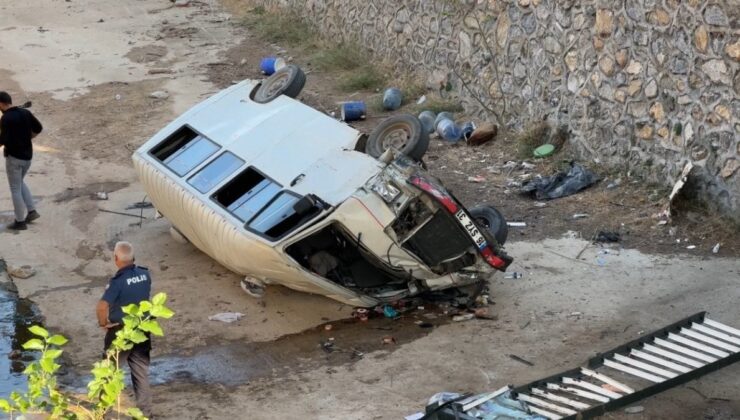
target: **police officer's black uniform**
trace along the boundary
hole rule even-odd
[[[132,264],[120,269],[111,279],[101,299],[109,303],[109,322],[120,325],[109,329],[105,335],[104,352],[108,349],[114,339],[116,334],[122,327],[124,314],[122,308],[130,304],[139,304],[142,300],[150,300],[151,286],[151,277],[147,268]],[[150,360],[151,341],[147,340],[146,342],[134,345],[133,349],[119,355],[119,363],[127,360],[131,371],[131,377],[138,407],[146,414],[150,408],[151,398],[148,375]]]

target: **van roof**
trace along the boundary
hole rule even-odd
[[[365,154],[353,150],[360,135],[358,131],[292,98],[281,96],[266,104],[260,104],[250,100],[249,95],[257,83],[253,81],[244,81],[221,92],[197,105],[179,117],[140,148],[138,153],[143,156],[173,132],[186,124],[219,145],[224,149],[233,153],[245,161],[247,166],[251,166],[281,184],[285,188],[301,195],[314,194],[331,205],[337,205],[346,199],[379,170],[380,162]],[[291,188],[291,183],[300,177],[301,181]]]

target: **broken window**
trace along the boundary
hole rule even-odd
[[[295,205],[299,202],[300,197],[289,192],[282,192],[252,220],[248,224],[249,229],[268,237],[272,239],[278,239],[299,225],[301,221],[305,216],[296,212]]]
[[[191,129],[190,127],[183,126],[151,150],[151,155],[160,161],[167,167],[178,175],[183,176],[202,163],[218,151],[219,146]]]
[[[215,193],[213,198],[235,216],[244,222],[250,220],[281,191],[282,187],[281,185],[267,178],[258,172],[253,168],[248,168]]]
[[[230,152],[225,152],[209,163],[201,169],[193,176],[187,182],[203,194],[213,189],[218,184],[231,175],[245,162]]]

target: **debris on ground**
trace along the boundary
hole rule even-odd
[[[430,134],[435,131],[435,121],[437,117],[435,113],[427,110],[428,111],[423,111],[418,115],[418,119],[419,119],[425,131]]]
[[[518,279],[523,277],[523,274],[521,273],[516,272],[512,272],[510,273],[506,273],[504,277],[504,278],[509,279]]]
[[[353,317],[363,322],[368,321],[369,315],[369,311],[365,308],[357,308],[353,313]]]
[[[385,90],[382,101],[382,105],[383,109],[388,111],[392,111],[396,110],[400,108],[403,100],[403,96],[401,90],[397,88],[393,87]]]
[[[470,320],[474,318],[476,314],[469,313],[465,313],[467,314],[456,315],[451,318],[455,322],[461,322]]]
[[[609,183],[606,188],[608,190],[614,189],[621,185],[621,178],[619,178]]]
[[[652,216],[658,219],[662,222],[668,222],[671,218],[673,201],[678,194],[687,182],[689,174],[693,168],[693,163],[689,161],[685,165],[679,178],[674,185],[666,203],[663,206],[662,210],[654,215]]]
[[[638,414],[643,412],[644,411],[644,407],[642,406],[635,406],[631,407],[628,407],[624,409],[625,413],[630,414]]]
[[[588,218],[589,216],[589,214],[585,213],[575,213],[577,214],[573,214],[572,218],[575,219],[579,219]]]
[[[554,153],[555,149],[554,145],[548,144],[544,144],[544,145],[537,147],[533,152],[533,156],[536,158],[543,158],[548,157]]]
[[[513,360],[514,360],[529,366],[534,366],[534,363],[531,362],[518,356],[513,354],[510,354],[507,356]]]
[[[151,93],[150,92],[149,97],[155,99],[164,100],[169,98],[169,93],[165,91],[155,91]]]
[[[478,175],[479,176],[470,176],[466,179],[470,182],[477,183],[481,183],[485,182],[486,179],[482,176]]]
[[[454,143],[460,140],[462,136],[462,133],[460,129],[457,125],[452,119],[445,118],[438,121],[436,125],[436,129],[437,133],[443,140]]]
[[[686,247],[686,249],[691,250],[695,249],[697,247],[694,245],[690,245]]]
[[[36,274],[36,270],[29,265],[23,265],[19,267],[15,267],[9,266],[7,268],[7,272],[11,277],[21,279],[26,279],[31,277]]]
[[[211,321],[218,321],[226,323],[231,323],[237,321],[242,318],[244,314],[237,312],[223,312],[225,313],[220,313],[207,317]]]
[[[619,242],[621,239],[621,235],[619,232],[605,231],[599,231],[593,240],[596,242],[610,243]]]
[[[397,343],[396,339],[392,336],[384,336],[382,339],[382,344],[386,345],[391,344],[395,344]]]
[[[525,227],[527,226],[526,222],[507,222],[507,226],[512,227]]]
[[[357,121],[366,118],[366,106],[365,102],[361,101],[351,101],[340,104],[340,110],[341,120],[347,122]]]
[[[136,202],[130,205],[125,208],[126,210],[139,209],[145,209],[154,208],[153,204],[150,202],[144,201],[140,201],[142,202]]]
[[[478,146],[488,142],[492,140],[496,136],[498,131],[498,127],[494,124],[489,122],[485,122],[478,125],[466,141],[469,146]]]
[[[554,199],[569,196],[594,184],[599,180],[598,176],[591,171],[580,164],[571,162],[571,168],[566,172],[561,172],[551,176],[539,176],[525,183],[519,191],[523,194],[532,195],[539,200],[546,199]]]
[[[98,200],[108,200],[109,197],[107,192],[98,192],[95,194],[95,198]]]
[[[461,137],[467,141],[465,142],[467,142],[476,128],[476,124],[471,121],[467,122],[466,122],[459,126],[459,129],[461,133]]]
[[[400,313],[391,306],[387,304],[382,306],[382,311],[383,315],[387,318],[394,319],[398,317]]]
[[[714,254],[717,254],[719,252],[720,248],[720,243],[716,243],[712,249],[712,253]]]

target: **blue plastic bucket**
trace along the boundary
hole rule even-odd
[[[460,129],[455,123],[455,122],[449,119],[443,119],[439,121],[436,127],[436,131],[443,140],[451,142],[456,142],[460,140],[462,134]]]
[[[285,60],[281,58],[277,57],[266,57],[261,60],[260,65],[260,69],[262,73],[268,76],[274,74],[278,70],[286,65]]]
[[[353,101],[343,103],[340,108],[341,114],[341,119],[344,121],[354,121],[366,118],[366,104],[362,101]]]
[[[446,112],[440,112],[436,117],[434,122],[434,126],[435,128],[438,126],[439,122],[445,119],[448,119],[454,121],[454,117],[452,113]]]
[[[400,89],[396,88],[389,88],[384,92],[383,101],[383,108],[386,110],[396,110],[401,107],[402,101],[402,93]]]
[[[421,122],[424,129],[428,133],[432,133],[435,129],[435,125],[434,123],[436,119],[436,114],[432,111],[426,111],[420,112],[418,118]]]

